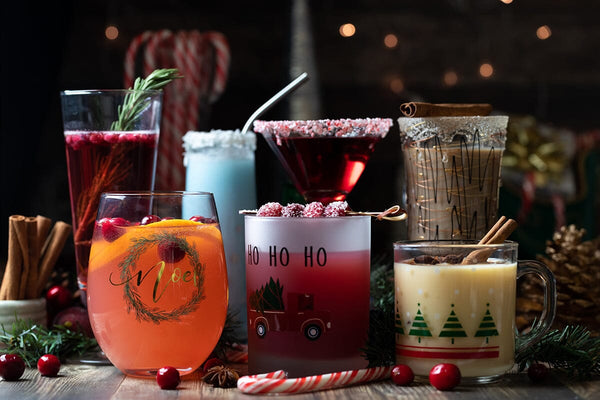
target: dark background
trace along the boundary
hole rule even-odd
[[[324,1],[309,1],[321,112],[312,118],[400,117],[399,104],[414,100],[434,102],[486,102],[494,105],[496,112],[512,115],[531,115],[548,124],[565,127],[579,133],[599,128],[600,84],[600,22],[600,2],[593,0],[568,1],[552,0],[517,0],[508,5],[496,0],[410,1],[392,0],[368,1]],[[7,223],[9,214],[40,215],[70,222],[67,176],[60,111],[59,92],[65,89],[121,88],[123,84],[123,59],[130,41],[144,30],[217,30],[227,37],[231,50],[231,64],[226,92],[207,111],[202,129],[239,129],[258,106],[290,81],[291,1],[250,2],[173,0],[153,1],[93,1],[47,1],[40,5],[12,2],[2,5],[1,172],[0,259],[6,259]],[[355,210],[380,210],[402,201],[402,164],[397,124],[377,147],[359,183],[348,199]],[[258,202],[282,201],[288,180],[263,140],[259,137],[257,153]],[[598,164],[593,162],[585,165],[592,185],[584,203],[568,204],[567,222],[585,226],[591,236],[598,232]],[[551,210],[542,204],[535,219],[521,226],[521,238],[536,236],[536,248],[521,248],[521,254],[534,256],[554,229]],[[392,241],[404,238],[404,223],[373,222],[373,253],[389,253]],[[519,195],[501,192],[500,212],[513,217],[519,206]],[[289,119],[288,102],[282,102],[262,118],[267,119]],[[478,75],[479,63],[489,60],[494,66],[494,75],[486,80]],[[457,72],[458,84],[449,87],[442,83],[443,72],[451,68]],[[342,38],[337,29],[348,21],[358,28],[354,37]],[[550,25],[553,36],[543,41],[536,38],[535,31],[540,25]],[[396,34],[400,44],[391,50],[383,45],[383,37],[390,32]],[[116,40],[105,39],[104,28],[113,23],[121,33]],[[391,79],[401,79],[404,89],[395,92],[390,89]],[[71,250],[69,242],[62,262],[68,264]]]

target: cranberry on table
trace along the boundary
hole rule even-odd
[[[39,358],[37,365],[38,370],[42,376],[54,377],[58,374],[61,365],[59,359],[54,355],[50,354],[46,354]]]
[[[403,364],[400,364],[395,366],[392,370],[391,375],[392,381],[397,385],[403,386],[408,385],[414,381],[414,374],[411,368],[407,365]]]
[[[156,376],[156,380],[161,389],[166,390],[171,390],[175,389],[179,384],[181,380],[180,375],[178,370],[170,366],[166,366],[159,369]]]
[[[0,377],[7,381],[15,381],[21,378],[24,372],[25,368],[25,364],[23,360],[19,355],[13,354],[4,354],[0,356]]]
[[[436,364],[430,371],[429,376],[430,383],[439,390],[450,390],[457,386],[460,382],[461,378],[461,374],[459,368],[455,364],[447,363]]]
[[[527,374],[530,380],[534,382],[538,382],[543,380],[547,377],[549,373],[549,369],[546,365],[539,363],[534,363],[529,366],[529,367],[527,371]]]

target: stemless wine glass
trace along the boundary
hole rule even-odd
[[[213,194],[204,192],[109,192],[101,195],[90,255],[88,275],[88,312],[96,339],[110,361],[125,374],[133,376],[153,376],[160,367],[168,365],[175,367],[183,374],[192,373],[208,357],[221,335],[225,321],[228,302],[228,288],[225,255]]]

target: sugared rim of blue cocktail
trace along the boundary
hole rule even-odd
[[[336,119],[306,120],[292,120],[266,121],[258,120],[254,122],[254,132],[266,135],[275,135],[281,137],[297,136],[302,137],[328,136],[335,137],[350,137],[373,136],[382,138],[386,136],[393,123],[392,119],[386,118],[365,118],[361,119]]]

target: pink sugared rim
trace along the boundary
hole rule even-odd
[[[254,122],[254,132],[264,134],[273,134],[279,137],[300,136],[306,136],[310,137],[321,136],[348,137],[367,136],[377,136],[383,138],[387,133],[393,124],[392,119],[386,118],[366,118],[364,119],[342,119],[334,120],[326,119],[320,120],[268,121],[263,121],[259,120]]]

